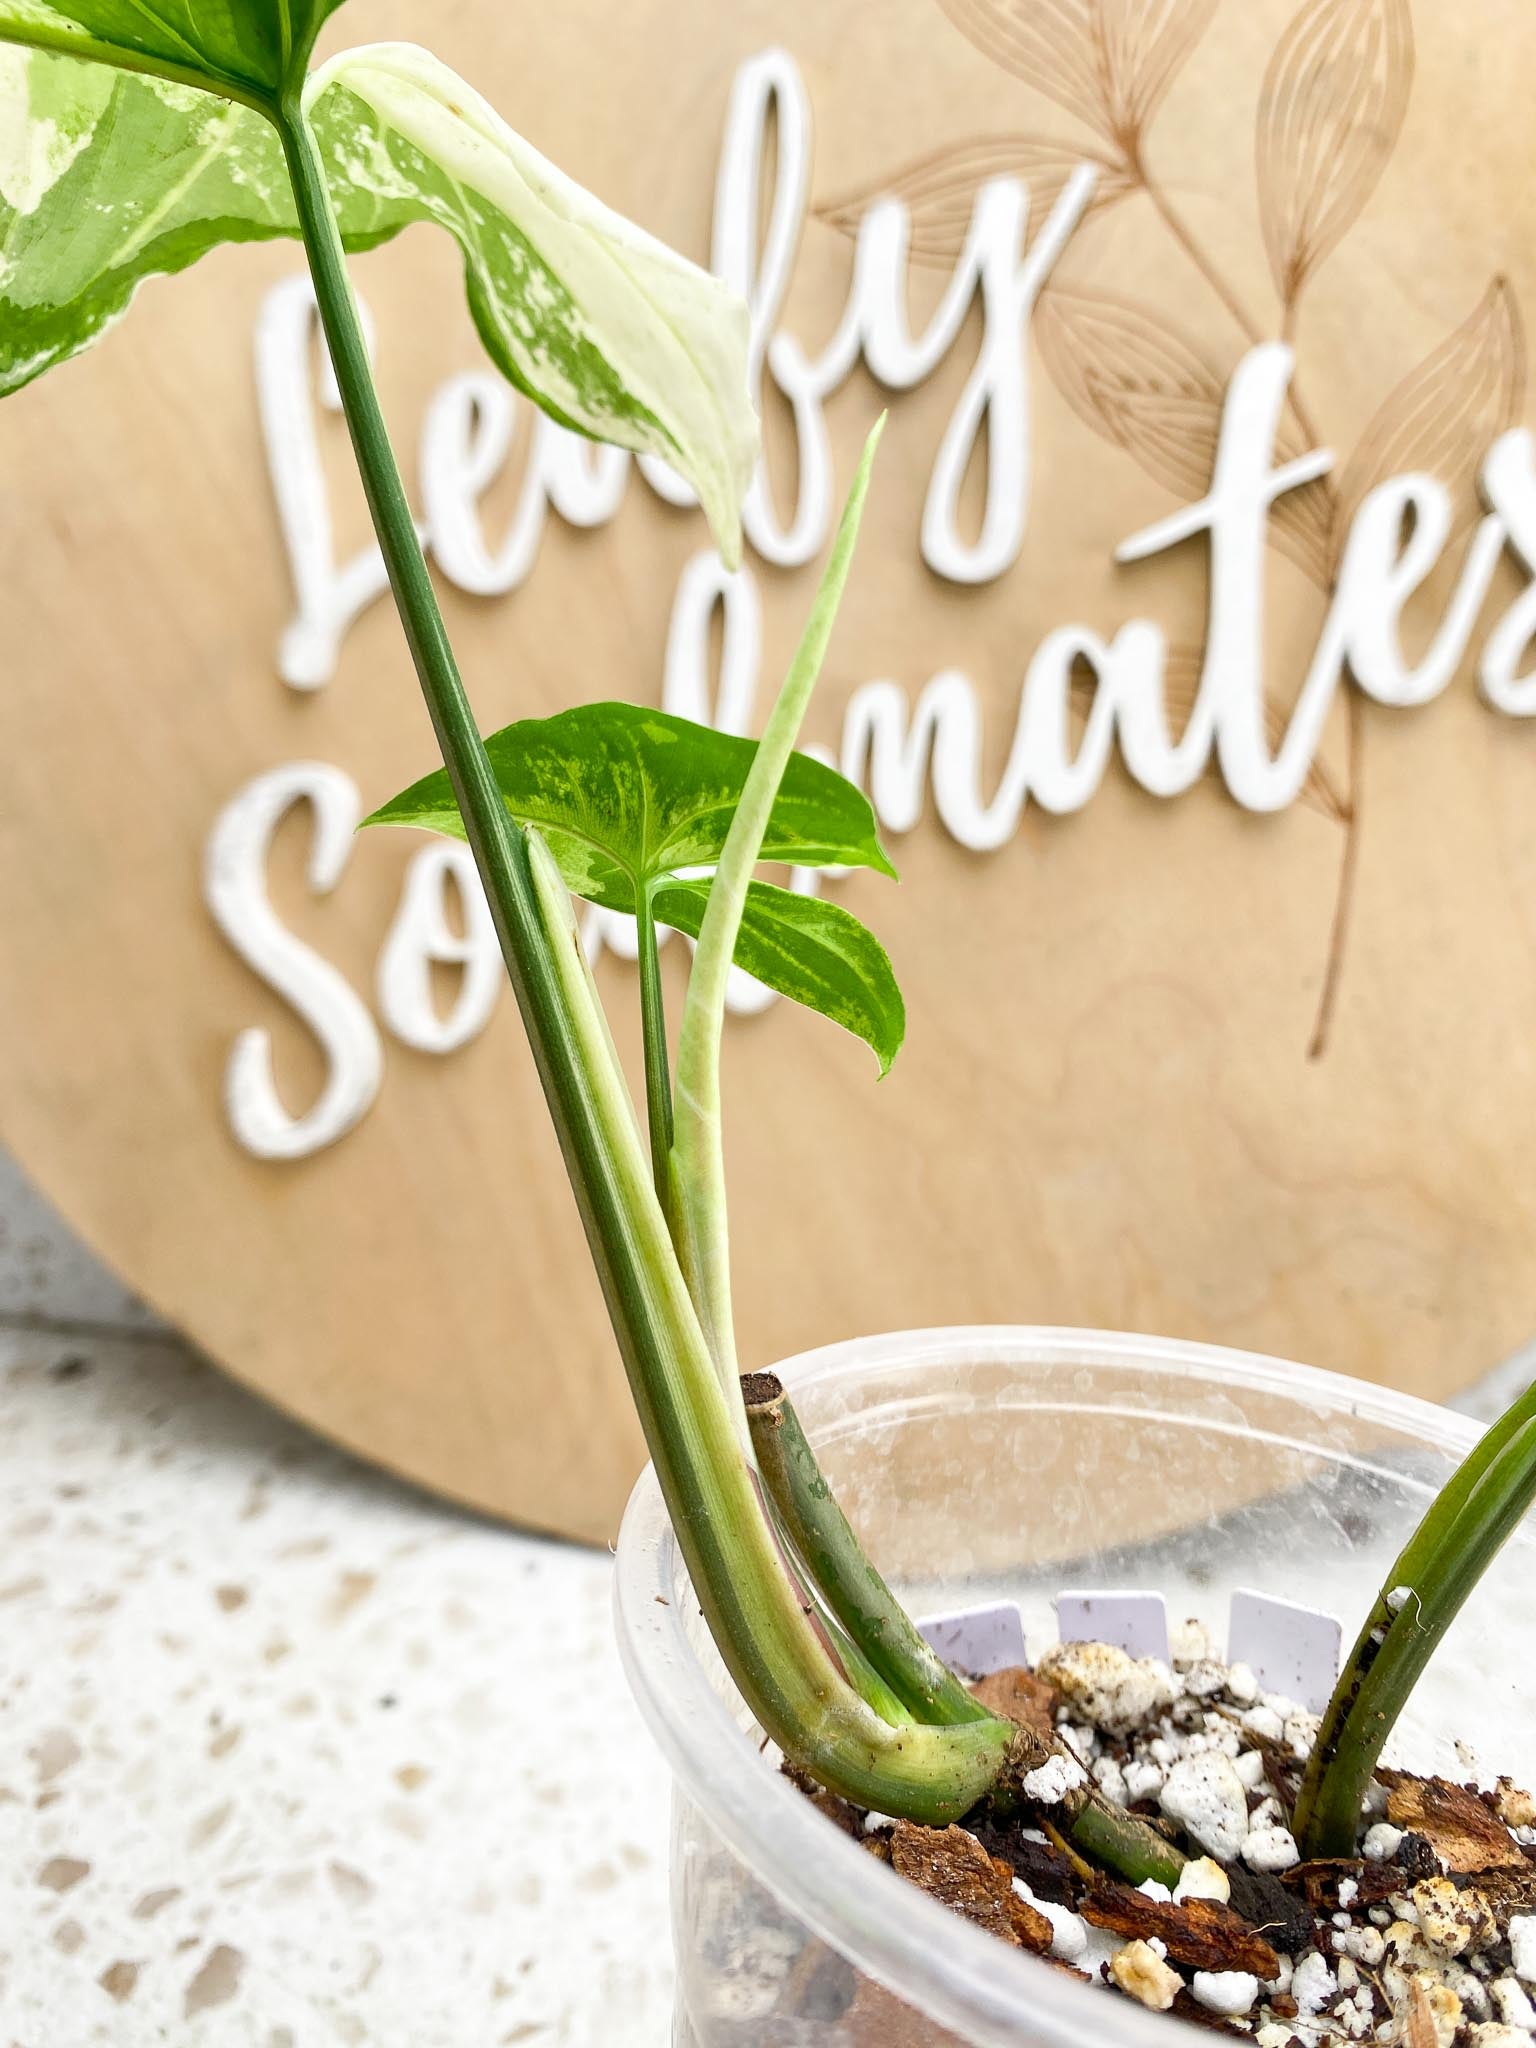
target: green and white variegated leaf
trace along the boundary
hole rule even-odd
[[[328,178],[337,191],[353,185],[395,203],[413,203],[455,236],[465,253],[471,309],[487,349],[503,372],[554,417],[592,437],[665,457],[692,482],[728,565],[740,559],[739,507],[757,459],[758,425],[746,384],[748,313],[740,295],[597,201],[518,136],[474,90],[429,53],[403,43],[347,51],[317,73],[309,92],[317,107],[342,90],[366,113],[327,107],[323,143]]]
[[[180,271],[220,244],[298,235],[298,228],[279,136],[268,120],[246,107],[164,80],[0,43],[0,396],[9,393],[91,345],[124,313],[142,281]],[[353,251],[372,247],[420,216],[418,210],[350,185],[335,195],[344,239]]]
[[[0,38],[141,70],[248,99],[271,102],[306,59],[318,30],[342,0],[63,0],[0,0]]]
[[[659,710],[623,702],[585,704],[546,719],[518,721],[487,738],[487,752],[508,811],[521,824],[537,826],[574,894],[609,909],[633,914],[643,893],[682,870],[711,867],[718,862],[758,744]],[[765,833],[760,860],[807,867],[860,866],[893,876],[868,799],[841,774],[801,753],[789,761]],[[464,828],[446,772],[438,769],[371,814],[365,823],[412,826],[464,838]]]
[[[905,1037],[905,1006],[891,963],[882,945],[858,918],[839,905],[755,880],[749,885],[732,961],[775,991],[831,1019],[869,1045],[879,1060],[882,1077],[888,1071]],[[657,921],[697,939],[708,898],[708,882],[695,880],[665,884],[654,893],[653,908]]]
[[[661,452],[695,485],[727,560],[740,557],[739,503],[756,454],[756,422],[746,388],[746,307],[722,285],[606,210],[546,164],[471,93],[434,61],[393,47],[345,59],[390,111],[387,118],[329,66],[310,108],[344,239],[353,251],[374,246],[412,222],[433,221],[452,232],[463,248],[471,310],[502,372],[561,422],[633,449]],[[278,132],[256,111],[163,80],[0,44],[0,396],[86,349],[124,312],[144,279],[180,271],[218,244],[298,233]],[[428,102],[414,141],[400,129],[414,95]],[[410,82],[423,63],[440,98]],[[474,138],[450,148],[461,126]]]
[[[613,911],[634,914],[647,900],[656,921],[697,937],[711,884],[693,872],[718,863],[759,744],[644,706],[615,702],[580,706],[544,720],[521,721],[488,738],[487,751],[509,813],[522,825],[535,827],[574,894]],[[762,883],[751,887],[734,960],[772,989],[832,1018],[869,1043],[887,1069],[904,1033],[903,1004],[884,950],[856,917],[838,906]],[[759,860],[809,867],[858,866],[893,875],[867,798],[835,770],[797,752],[789,757],[764,831]],[[373,813],[366,823],[414,826],[461,837],[465,830],[446,774],[440,769]]]
[[[181,271],[218,244],[298,232],[276,130],[249,108],[165,81],[10,46],[0,46],[0,395],[7,394],[89,346],[122,314],[144,278]]]

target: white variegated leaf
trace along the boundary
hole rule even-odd
[[[259,115],[239,105],[167,81],[0,44],[0,395],[8,393],[88,347],[123,313],[143,279],[181,271],[219,243],[297,233],[277,132]]]
[[[415,208],[453,233],[465,252],[471,308],[482,337],[501,369],[553,416],[591,436],[668,458],[693,482],[728,562],[739,557],[738,507],[755,465],[759,434],[745,379],[748,319],[745,303],[725,285],[598,202],[519,137],[479,95],[429,53],[408,45],[378,45],[348,52],[317,73],[310,92],[325,113],[327,174],[338,191],[351,186]]]
[[[353,250],[371,247],[413,221],[436,221],[461,243],[472,315],[498,367],[552,416],[593,436],[666,457],[695,487],[728,561],[739,558],[738,506],[756,456],[757,430],[746,382],[747,309],[726,287],[601,205],[542,159],[435,59],[396,46],[355,52],[317,77],[310,108],[345,241]],[[222,242],[294,236],[298,229],[277,131],[256,111],[164,80],[0,44],[0,396],[82,351],[120,317],[145,279],[179,271]]]

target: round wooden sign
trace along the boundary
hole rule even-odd
[[[819,1019],[743,999],[727,1040],[728,1143],[745,1362],[865,1330],[967,1320],[1075,1322],[1219,1339],[1445,1395],[1536,1328],[1536,759],[1527,319],[1536,311],[1536,194],[1527,171],[1536,24],[1517,0],[847,0],[572,2],[534,39],[489,0],[434,11],[355,0],[332,27],[353,40],[423,33],[556,161],[651,229],[733,273],[753,301],[768,458],[748,509],[747,567],[728,580],[665,475],[555,434],[488,374],[462,307],[452,246],[423,228],[358,264],[387,402],[484,724],[617,694],[751,729],[792,645],[853,457],[877,409],[891,407],[873,507],[810,736],[870,789],[904,878],[827,883],[885,936],[909,996],[910,1040],[891,1077]],[[294,249],[228,250],[144,297],[104,347],[0,408],[8,788],[0,829],[6,1134],[29,1170],[112,1263],[234,1373],[339,1440],[445,1493],[534,1526],[607,1536],[642,1451],[526,1050],[456,852],[355,822],[434,762],[431,740],[374,557]],[[633,1060],[635,985],[621,930],[591,926],[602,984]]]

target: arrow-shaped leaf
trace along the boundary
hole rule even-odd
[[[888,1071],[905,1036],[905,1007],[889,958],[878,940],[858,918],[837,904],[755,881],[749,885],[733,961],[773,990],[831,1019],[869,1045],[879,1059],[882,1077]],[[707,880],[665,883],[652,899],[657,921],[697,939],[709,893]]]
[[[149,276],[179,272],[218,244],[297,233],[278,135],[263,118],[249,109],[157,79],[0,45],[0,395],[9,393],[89,346],[125,311],[139,284]]]
[[[487,739],[487,749],[508,810],[522,824],[536,826],[575,895],[614,911],[632,914],[648,899],[655,920],[697,938],[711,881],[683,871],[712,868],[719,862],[758,744],[658,710],[613,701],[582,706],[546,719],[517,722]],[[905,1034],[905,1009],[885,952],[862,922],[837,905],[754,881],[733,958],[772,989],[831,1018],[870,1044],[886,1071]],[[868,800],[836,770],[794,752],[779,786],[759,859],[798,866],[863,866],[893,876]],[[374,813],[365,823],[415,826],[462,838],[464,828],[445,772],[435,771]]]
[[[463,248],[471,312],[497,367],[557,420],[593,437],[664,456],[694,483],[727,561],[740,556],[738,506],[755,460],[758,427],[746,386],[747,309],[724,285],[602,206],[543,159],[452,73],[421,52],[389,46],[351,52],[316,77],[311,111],[345,241],[367,249],[421,219],[446,227]],[[86,349],[122,314],[145,278],[180,271],[219,243],[297,235],[297,225],[277,131],[254,111],[168,82],[0,44],[0,396]]]
[[[575,894],[614,911],[634,913],[643,890],[686,869],[713,866],[720,854],[758,744],[658,710],[613,701],[581,706],[543,720],[520,721],[489,737],[486,746],[508,809],[519,822],[538,827]],[[761,860],[803,866],[860,865],[893,876],[868,800],[844,776],[805,755],[794,754],[781,784]],[[415,826],[463,837],[463,826],[446,774],[439,769],[372,814],[367,823]]]

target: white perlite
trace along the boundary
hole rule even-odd
[[[1194,1997],[1206,2009],[1226,2017],[1236,2017],[1249,2013],[1257,1999],[1259,1988],[1258,1979],[1250,1973],[1234,1972],[1197,1972],[1192,1979],[1191,1990]]]
[[[1339,1988],[1336,1977],[1321,1954],[1313,1951],[1296,1966],[1289,1991],[1297,2004],[1301,2017],[1310,2018],[1320,2012],[1334,1996]]]
[[[1224,1904],[1231,1900],[1231,1884],[1226,1872],[1210,1857],[1189,1861],[1181,1872],[1172,1896],[1175,1903],[1181,1903],[1192,1898],[1209,1898]]]
[[[1078,1717],[1104,1733],[1123,1734],[1151,1720],[1173,1703],[1177,1690],[1171,1670],[1158,1659],[1134,1659],[1121,1649],[1101,1643],[1067,1643],[1048,1650],[1039,1661],[1038,1674],[1056,1687]]]
[[[1508,1925],[1515,1975],[1529,1984],[1536,1984],[1536,1915],[1514,1916]]]
[[[1061,1754],[1054,1754],[1041,1767],[1023,1776],[1022,1787],[1025,1797],[1042,1805],[1057,1805],[1087,1782],[1087,1773],[1076,1760]]]
[[[1392,1787],[1378,1778],[1365,1795],[1361,1824],[1374,1862],[1369,1886],[1343,1864],[1325,1885],[1314,1927],[1289,1937],[1304,1945],[1278,1950],[1275,1976],[1266,1983],[1242,1971],[1176,1967],[1161,1939],[1109,1934],[1062,1905],[1052,1914],[1052,1954],[1159,2013],[1194,2000],[1213,2021],[1268,2048],[1536,2048],[1528,1991],[1509,1970],[1507,1907],[1477,1885],[1425,1874],[1422,1849],[1404,1859],[1385,1888],[1375,1874],[1401,1857],[1409,1838],[1385,1819]],[[1076,1695],[1056,1709],[1056,1732],[1099,1784],[1143,1808],[1156,1802],[1179,1827],[1179,1846],[1190,1853],[1175,1887],[1150,1879],[1135,1887],[1145,1900],[1182,1907],[1201,1900],[1231,1903],[1240,1889],[1238,1864],[1265,1878],[1289,1871],[1301,1858],[1288,1821],[1293,1772],[1275,1756],[1271,1743],[1304,1757],[1315,1737],[1317,1718],[1243,1673],[1235,1689],[1201,1636],[1179,1633],[1178,1675],[1171,1704],[1121,1732],[1086,1732],[1090,1714],[1113,1714],[1148,1671],[1124,1653],[1070,1645],[1049,1667],[1070,1677]],[[1528,1795],[1506,1779],[1495,1796],[1506,1825],[1524,1819]],[[1031,1789],[1054,1800],[1066,1776],[1042,1768]],[[1043,1911],[1050,1910],[1017,1878],[1014,1888]],[[1521,1962],[1536,1942],[1521,1924]],[[1409,2012],[1418,2016],[1413,2040],[1402,2033]],[[1270,1737],[1255,1748],[1255,1723]]]
[[[1159,1799],[1164,1813],[1184,1826],[1192,1837],[1217,1860],[1228,1863],[1238,1856],[1248,1835],[1249,1813],[1245,1788],[1230,1758],[1210,1752],[1177,1760],[1169,1770]]]
[[[1275,1874],[1291,1868],[1300,1862],[1300,1852],[1292,1834],[1283,1826],[1271,1825],[1251,1831],[1243,1844],[1241,1852],[1244,1862],[1257,1873]]]
[[[1085,1921],[1066,1906],[1040,1899],[1023,1879],[1014,1877],[1013,1889],[1017,1896],[1036,1910],[1050,1923],[1053,1935],[1051,1954],[1057,1958],[1075,1964],[1084,1956],[1089,1942],[1089,1928]]]

